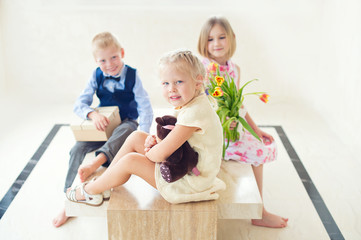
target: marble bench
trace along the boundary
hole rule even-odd
[[[113,189],[110,200],[104,202],[100,207],[94,207],[83,204],[78,204],[65,200],[66,215],[79,217],[88,216],[107,217],[108,231],[108,239],[208,239],[217,239],[217,229],[218,223],[233,219],[242,219],[261,218],[262,212],[262,201],[257,186],[251,166],[231,161],[223,161],[219,177],[226,182],[227,186],[226,190],[219,192],[220,198],[214,201],[208,201],[179,204],[170,204],[163,199],[156,189],[147,184],[144,180],[136,176],[132,176],[127,183],[122,186]],[[101,167],[94,175],[100,175],[105,169]],[[88,154],[85,160],[90,159],[95,155]]]

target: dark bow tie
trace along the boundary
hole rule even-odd
[[[119,77],[107,76],[106,75],[105,79],[111,79],[119,82],[120,80],[120,75]]]

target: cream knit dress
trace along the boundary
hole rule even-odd
[[[177,181],[170,183],[166,182],[162,177],[159,168],[160,164],[156,163],[155,177],[157,188],[164,199],[171,203],[178,203],[216,199],[220,196],[215,192],[225,189],[225,183],[216,176],[220,170],[222,151],[222,127],[219,118],[211,106],[207,97],[205,94],[201,94],[180,109],[175,112],[177,119],[177,125],[196,127],[200,129],[191,136],[188,140],[190,145],[199,155],[197,167],[200,172],[199,176],[189,173]]]

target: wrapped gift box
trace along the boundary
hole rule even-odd
[[[121,123],[120,115],[119,114],[119,110],[117,106],[113,106],[109,107],[99,107],[94,110],[98,112],[108,118],[110,122],[105,131],[98,131],[94,125],[92,120],[80,120],[78,122],[71,124],[71,128],[75,137],[76,141],[107,141],[112,134],[113,130]]]

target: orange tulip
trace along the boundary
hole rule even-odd
[[[269,102],[268,101],[268,99],[269,95],[267,94],[263,94],[258,98],[261,98],[259,99],[265,103]]]

